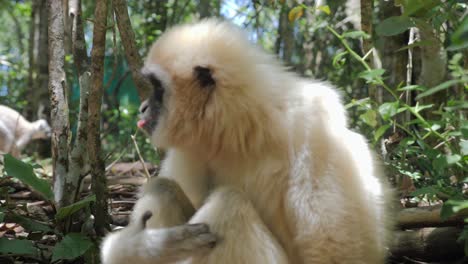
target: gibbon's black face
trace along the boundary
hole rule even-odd
[[[160,116],[163,104],[163,99],[165,90],[161,81],[156,75],[145,68],[142,69],[142,74],[149,80],[153,87],[153,92],[147,100],[143,101],[139,109],[140,113],[140,119],[136,125],[150,136],[156,127],[157,125],[159,116]]]
[[[143,102],[140,107],[140,119],[136,125],[150,136],[152,136],[156,128],[161,122],[160,120],[164,119],[168,109],[176,107],[180,105],[179,101],[185,102],[183,108],[194,113],[204,111],[205,105],[209,98],[209,94],[213,91],[216,83],[212,75],[212,69],[202,66],[194,66],[192,75],[189,79],[178,83],[178,85],[171,85],[172,82],[168,79],[168,74],[158,66],[150,65],[142,69],[142,74],[149,80],[153,87],[153,92],[148,99]],[[169,103],[169,96],[171,89],[175,89],[179,91],[178,93],[181,98],[176,99]],[[204,105],[197,104],[197,101],[201,99]],[[190,98],[190,104],[185,103],[186,98]],[[170,122],[175,120],[170,120]]]

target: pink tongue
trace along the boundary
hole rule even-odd
[[[139,128],[143,128],[147,121],[145,120],[139,120],[137,123],[137,125]]]

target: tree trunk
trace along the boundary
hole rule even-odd
[[[89,96],[89,100],[88,111],[89,115],[88,124],[88,150],[91,169],[92,183],[92,190],[96,197],[96,201],[93,207],[93,213],[95,217],[94,225],[97,236],[103,236],[108,229],[108,222],[107,198],[108,198],[105,174],[105,168],[103,159],[101,153],[100,126],[101,114],[101,106],[103,90],[103,77],[107,20],[107,1],[97,1],[94,16],[93,43],[91,54],[91,88]]]
[[[387,37],[382,37],[382,40],[376,43],[381,45],[376,45],[382,62],[382,68],[386,70],[385,75],[387,85],[394,90],[400,83],[405,81],[406,79],[407,54],[404,52],[395,52],[399,49],[407,45],[407,38],[406,34],[399,34],[399,35]],[[379,11],[378,16],[381,21],[392,16],[398,16],[402,14],[400,8],[395,6],[393,1],[388,1],[380,0],[379,5]],[[393,101],[394,99],[389,93],[383,92],[383,88],[378,90],[379,103]]]
[[[50,55],[49,68],[49,88],[51,105],[52,133],[52,148],[53,168],[55,201],[57,206],[60,207],[68,205],[72,202],[74,197],[70,193],[71,189],[67,181],[67,176],[69,168],[69,161],[68,157],[69,145],[69,112],[68,103],[66,95],[66,78],[64,68],[65,53],[64,46],[64,30],[62,5],[61,1],[49,0],[47,1],[49,12],[49,51]]]
[[[366,33],[370,36],[373,36],[373,24],[372,20],[373,16],[374,1],[372,0],[361,0],[360,5],[360,30],[364,31]],[[372,47],[372,38],[366,39],[362,38],[362,50],[363,54],[366,54]]]
[[[421,71],[417,83],[428,88],[431,88],[443,82],[446,76],[447,60],[447,55],[442,43],[442,41],[433,28],[429,23],[419,20],[417,24],[421,41],[431,43],[428,45],[424,45],[420,47],[421,53]],[[425,116],[430,119],[436,119],[437,115],[432,114],[433,111],[437,110],[446,99],[448,90],[445,90],[426,97],[421,100],[425,104],[435,104],[431,111],[425,111]]]
[[[48,118],[50,110],[49,108],[48,81],[48,9],[46,4],[46,0],[33,0],[32,4],[32,8],[29,50],[29,64],[28,93],[32,98],[36,98],[36,100],[32,100],[28,105],[25,114],[28,119],[33,120],[39,118]]]
[[[424,261],[424,263],[431,262],[430,263],[444,261],[443,263],[448,263],[445,261],[454,261],[462,259],[464,255],[463,244],[458,242],[457,241],[462,229],[454,227],[441,227],[439,228],[425,228],[414,230],[400,231],[395,233],[394,240],[391,250],[391,257],[396,260],[411,259]],[[458,262],[462,264],[467,262]]]
[[[453,226],[462,226],[464,223],[464,219],[468,217],[468,212],[464,211],[458,213],[449,218],[444,221],[440,218],[441,209],[442,205],[438,205],[434,206],[429,206],[413,208],[404,209],[400,211],[397,215],[397,223],[399,228],[404,229],[413,228],[430,227]]]
[[[37,50],[38,46],[36,43],[35,38],[38,33],[39,18],[38,13],[38,1],[32,1],[30,22],[28,47],[28,60],[29,64],[28,75],[28,85],[27,90],[29,94],[32,94],[35,81],[36,70],[35,66]],[[25,109],[23,114],[28,120],[32,120],[34,117],[33,111],[34,113],[33,103],[35,102],[31,102]]]
[[[125,52],[128,63],[131,70],[132,76],[136,86],[139,96],[142,101],[147,98],[152,89],[150,83],[143,76],[140,71],[143,65],[142,59],[138,53],[138,50],[136,46],[135,37],[131,24],[127,9],[127,5],[125,0],[113,0],[113,6],[122,42]]]
[[[23,39],[25,38],[24,35],[20,22],[14,13],[13,7],[10,4],[6,3],[7,12],[13,21],[14,25],[14,30],[17,36],[17,39],[19,54],[24,54],[24,50]]]
[[[292,64],[292,59],[294,48],[295,43],[294,34],[294,24],[289,21],[288,16],[289,11],[292,5],[291,5],[290,1],[286,1],[282,6],[279,19],[278,36],[276,42],[276,52],[283,61],[288,65]]]
[[[211,0],[199,0],[199,5],[198,3],[197,8],[199,15],[199,16],[202,20],[202,18],[206,18],[211,16],[211,9],[210,4]]]
[[[88,98],[90,87],[90,80],[91,74],[89,70],[89,59],[86,52],[86,46],[83,29],[83,22],[81,16],[81,0],[71,0],[69,3],[69,8],[70,20],[72,25],[71,32],[72,51],[76,68],[77,69],[80,91],[80,97],[79,112],[77,128],[77,133],[73,148],[70,154],[70,173],[69,177],[70,181],[75,187],[74,196],[76,201],[78,199],[80,190],[80,179],[84,177],[89,168],[87,152],[86,146],[88,141],[88,123]]]
[[[35,98],[35,100],[31,100],[24,110],[24,114],[27,119],[32,120],[40,118],[49,119],[50,115],[50,109],[48,87],[48,80],[49,76],[48,71],[48,9],[46,4],[46,0],[32,0],[32,10],[29,37],[30,36],[28,53],[29,61],[29,69],[27,93],[31,98]],[[32,143],[35,148],[30,147],[30,149],[36,149],[41,156],[50,156],[50,142],[43,140]]]

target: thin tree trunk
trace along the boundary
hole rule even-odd
[[[361,14],[360,19],[361,17],[361,30],[370,35],[371,37],[373,34],[373,29],[372,18],[374,1],[372,0],[361,0],[360,6]],[[366,54],[372,47],[372,38],[366,39],[363,38],[362,43],[362,48],[363,54]]]
[[[409,262],[412,263],[439,263],[443,260],[443,263],[467,263],[465,262],[445,262],[459,260],[464,257],[463,244],[456,241],[462,232],[462,228],[452,227],[442,227],[438,228],[425,228],[413,230],[399,231],[394,233],[393,244],[390,251],[392,258],[399,260],[417,259],[424,262]]]
[[[31,120],[39,118],[44,118],[48,119],[50,110],[49,108],[48,79],[49,78],[48,69],[48,9],[46,5],[46,0],[33,0],[32,5],[31,27],[30,31],[29,64],[28,93],[32,97],[37,99],[31,101],[28,105],[25,112],[27,117]],[[49,144],[41,144],[38,151],[42,154],[48,154],[49,150]]]
[[[388,37],[383,37],[382,45],[377,46],[382,64],[382,68],[386,70],[385,76],[387,77],[386,82],[390,87],[394,89],[402,82],[406,81],[406,76],[407,54],[404,52],[395,52],[399,49],[407,45],[407,37],[404,33],[399,35]],[[402,14],[400,8],[395,6],[393,2],[380,0],[379,7],[379,17],[381,21],[392,16],[398,16]],[[383,89],[379,89],[379,97],[383,98],[377,102],[390,101],[395,100],[387,93],[382,93]]]
[[[88,98],[90,87],[90,80],[91,74],[89,70],[89,59],[86,52],[86,45],[84,37],[83,26],[81,15],[81,0],[71,0],[69,8],[70,19],[72,24],[71,35],[72,49],[74,60],[78,75],[80,90],[80,97],[79,112],[77,128],[77,133],[73,148],[70,155],[71,156],[70,165],[70,173],[69,177],[74,186],[76,186],[74,194],[75,200],[77,199],[80,191],[80,179],[84,177],[89,167],[87,163],[88,159],[86,148],[88,136]]]
[[[37,29],[36,24],[38,24],[37,19],[38,15],[37,10],[37,1],[32,1],[31,13],[30,22],[28,48],[28,59],[29,63],[28,76],[28,85],[27,90],[31,95],[33,91],[34,82],[35,78],[35,56],[37,47],[35,39],[36,31]],[[25,109],[24,115],[28,120],[32,120],[34,117],[33,112],[33,108],[32,104],[28,104],[28,105]]]
[[[142,100],[146,99],[149,94],[151,90],[151,86],[149,82],[143,76],[140,71],[143,65],[142,59],[138,53],[135,40],[135,35],[133,31],[128,13],[126,1],[124,0],[113,0],[113,6],[114,12],[117,18],[117,23],[128,63],[131,70],[132,76],[136,86],[140,99]]]
[[[69,0],[61,0],[62,2],[63,9],[64,15],[64,30],[65,34],[64,41],[64,45],[66,54],[70,54],[72,51],[72,43],[71,36],[72,36],[71,32],[72,28],[72,24],[69,15]]]
[[[70,188],[67,184],[67,177],[69,166],[68,152],[69,150],[69,111],[66,93],[66,78],[64,68],[65,53],[64,46],[64,30],[62,5],[60,1],[50,0],[47,1],[49,12],[49,51],[50,55],[49,68],[49,87],[51,106],[52,130],[52,151],[53,165],[54,187],[55,200],[56,204],[59,208],[70,204],[73,198],[70,194]]]
[[[288,65],[292,63],[292,56],[293,54],[295,41],[294,36],[294,24],[288,20],[288,14],[291,7],[290,1],[286,1],[283,5],[280,12],[279,24],[278,31],[278,36],[276,42],[276,51],[280,58],[282,58],[284,62]]]
[[[8,13],[13,21],[14,25],[14,30],[17,36],[18,46],[19,54],[24,54],[24,47],[23,42],[24,36],[23,31],[21,27],[21,25],[18,19],[13,12],[13,10],[12,6],[7,4],[7,9]]]
[[[199,15],[199,16],[202,20],[202,18],[206,18],[211,16],[210,4],[211,0],[199,0],[199,5],[198,3],[197,8]]]
[[[103,89],[103,76],[107,20],[107,12],[108,6],[107,1],[97,1],[94,16],[93,43],[91,54],[91,88],[89,96],[89,100],[88,111],[89,115],[88,124],[88,150],[91,168],[92,184],[92,190],[96,197],[96,201],[93,207],[93,213],[95,217],[94,226],[97,236],[103,236],[108,228],[108,222],[107,198],[108,198],[105,174],[105,168],[103,159],[101,153],[100,126],[101,114],[101,108]]]
[[[447,54],[439,37],[433,28],[429,23],[419,20],[417,24],[421,41],[430,43],[430,45],[424,45],[420,47],[421,53],[421,71],[417,81],[419,85],[431,88],[443,82],[446,76],[447,60]],[[447,90],[444,90],[422,99],[423,104],[433,104],[436,106],[432,109],[437,110],[447,97]],[[431,111],[426,111],[424,115],[430,119],[437,118]]]

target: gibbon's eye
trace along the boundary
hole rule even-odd
[[[152,84],[154,91],[154,99],[158,102],[162,102],[164,93],[164,89],[162,85],[162,83],[159,78],[156,77],[153,73],[143,70],[142,73],[150,82]]]
[[[194,75],[202,87],[207,87],[214,86],[216,82],[215,81],[213,78],[211,69],[206,67],[199,66],[195,66],[197,67],[194,67]]]

